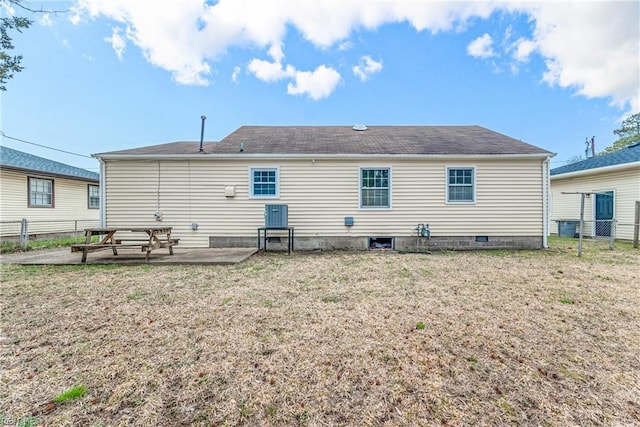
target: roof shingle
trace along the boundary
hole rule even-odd
[[[500,155],[508,154],[521,155],[551,155],[552,153],[537,147],[480,126],[371,126],[361,132],[349,126],[242,126],[219,142],[205,142],[203,148],[204,154],[224,154],[287,155]],[[197,154],[199,150],[199,142],[176,142],[172,143],[98,154],[97,157],[107,154],[128,155],[174,155]]]
[[[640,162],[640,144],[635,144],[620,150],[607,154],[594,157],[578,162],[552,169],[550,172],[551,176],[580,171],[636,162]]]
[[[78,179],[85,179],[93,181],[99,181],[99,174],[94,172],[79,168],[26,153],[4,146],[0,146],[0,166],[3,167],[21,170],[38,172],[41,173],[68,177]]]

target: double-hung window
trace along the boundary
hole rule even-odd
[[[387,167],[384,168],[360,167],[360,208],[391,208],[391,169]]]
[[[475,167],[447,167],[447,202],[454,203],[475,203]]]
[[[100,205],[100,203],[99,186],[89,184],[88,187],[88,208],[91,209],[98,209]]]
[[[275,198],[279,197],[279,168],[250,168],[250,196],[253,198]]]
[[[46,179],[30,177],[28,179],[28,194],[29,199],[28,207],[54,207],[54,181],[50,179]]]

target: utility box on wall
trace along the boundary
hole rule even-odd
[[[280,229],[288,228],[288,205],[278,204],[266,204],[265,207],[265,228],[282,228]]]

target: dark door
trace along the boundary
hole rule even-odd
[[[614,216],[614,194],[612,190],[608,192],[598,193],[595,196],[595,236],[604,236],[608,237],[611,236],[612,224],[612,220]]]

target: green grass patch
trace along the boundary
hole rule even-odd
[[[566,369],[562,368],[560,371],[565,377],[576,380],[582,381],[586,381],[586,377],[583,376],[572,372]]]
[[[58,403],[63,403],[70,400],[80,399],[86,394],[87,388],[83,385],[79,385],[81,386],[76,386],[60,394],[53,399],[53,402]]]
[[[0,253],[4,254],[5,253],[9,253],[18,252],[22,250],[22,249],[19,243],[11,241],[1,241],[0,244]]]
[[[4,240],[0,242],[0,253],[13,253],[26,251],[64,247],[68,247],[73,244],[85,242],[85,236],[80,236],[76,237],[70,236],[71,237],[66,237],[54,239],[38,240],[30,240],[25,250],[18,241],[10,241]],[[93,236],[92,242],[98,242],[99,236]]]
[[[42,424],[41,420],[39,418],[32,416],[30,416],[19,420],[16,425],[18,427],[34,427]]]
[[[512,417],[513,417],[517,414],[516,413],[514,409],[507,401],[504,397],[498,400],[498,406],[507,414]]]
[[[275,417],[275,416],[277,413],[277,406],[272,404],[266,407],[266,414],[270,417]]]
[[[148,293],[137,290],[134,290],[134,291],[127,295],[127,301],[134,301],[139,300],[145,296],[148,295],[146,294]]]
[[[270,299],[262,299],[261,304],[264,307],[270,308],[275,306],[275,301],[274,301]]]

